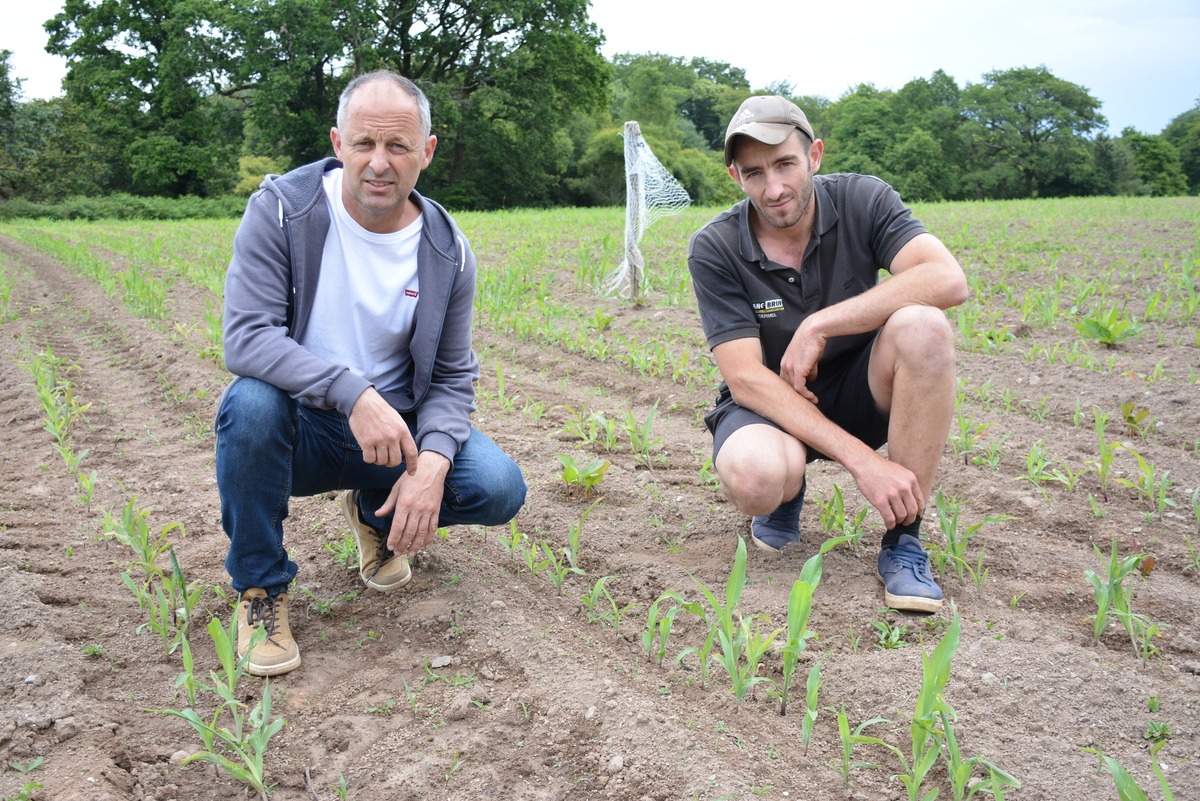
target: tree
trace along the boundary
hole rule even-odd
[[[19,156],[15,151],[17,102],[21,93],[21,80],[11,77],[10,60],[12,53],[8,50],[0,50],[0,144],[3,149],[0,153],[0,198],[7,199],[13,196],[13,183],[19,172]]]
[[[1182,170],[1178,149],[1163,137],[1143,134],[1130,126],[1122,131],[1121,139],[1127,142],[1132,153],[1136,176],[1139,181],[1149,188],[1151,194],[1157,196],[1183,195],[1187,193],[1188,185]]]
[[[1162,137],[1176,148],[1179,154],[1181,168],[1187,180],[1190,194],[1200,194],[1200,100],[1195,107],[1174,118],[1161,133]]]
[[[974,168],[965,180],[974,185],[978,197],[1037,196],[1057,182],[1061,191],[1069,191],[1071,173],[1085,165],[1088,158],[1089,135],[1105,126],[1106,120],[1100,113],[1100,103],[1085,88],[1056,77],[1043,66],[1035,68],[1024,67],[987,73],[982,84],[968,85],[964,92],[967,156]]]
[[[854,172],[873,175],[889,180],[890,176],[884,175],[883,163],[887,152],[898,137],[899,126],[890,106],[890,93],[878,90],[872,84],[861,84],[830,107],[825,116],[825,123],[828,127],[826,146],[828,162],[822,166],[828,172]]]
[[[80,108],[98,143],[106,150],[107,161],[116,166],[109,189],[146,194],[214,194],[226,191],[236,177],[236,156],[242,133],[235,109],[212,100],[215,80],[227,70],[222,42],[213,27],[214,5],[208,0],[97,0],[66,0],[60,13],[44,25],[50,37],[46,50],[69,60],[64,84],[67,97]]]

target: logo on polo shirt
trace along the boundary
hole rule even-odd
[[[764,301],[753,302],[752,307],[756,316],[763,318],[773,318],[785,308],[781,298],[777,298]]]

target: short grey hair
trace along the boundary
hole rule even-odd
[[[422,135],[428,137],[431,131],[431,113],[428,99],[421,89],[410,79],[388,69],[381,69],[358,75],[349,82],[340,95],[338,104],[336,121],[339,130],[344,129],[347,121],[349,104],[353,93],[366,84],[378,81],[389,81],[408,94],[417,104]]]

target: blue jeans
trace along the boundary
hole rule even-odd
[[[221,504],[222,525],[231,542],[226,567],[236,592],[260,587],[272,595],[286,590],[298,571],[296,564],[289,559],[283,543],[283,520],[288,516],[289,498],[345,489],[360,489],[360,510],[367,525],[388,532],[392,519],[376,517],[372,512],[380,507],[406,468],[367,464],[350,429],[348,419],[337,411],[307,408],[273,385],[253,378],[239,378],[228,388],[221,402],[216,421],[216,472]],[[438,525],[502,525],[515,516],[525,501],[526,485],[518,465],[486,436],[472,428],[468,440],[461,448],[446,479]]]

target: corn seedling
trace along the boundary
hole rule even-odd
[[[94,470],[89,473],[77,472],[77,485],[80,494],[76,499],[77,503],[83,504],[90,514],[97,479],[98,477],[97,471]]]
[[[606,583],[613,576],[604,576],[597,580],[590,590],[581,596],[581,600],[587,611],[588,623],[598,623],[609,626],[619,631],[620,624],[626,613],[631,609],[639,605],[635,602],[622,606],[618,603],[607,588]]]
[[[543,539],[538,546],[545,557],[535,566],[531,565],[530,570],[535,573],[545,571],[556,590],[556,594],[561,596],[564,584],[567,577],[572,574],[583,575],[585,572],[574,566],[569,556],[570,550],[565,548],[561,550],[562,558],[559,557],[559,551]],[[533,550],[536,554],[536,546]]]
[[[1018,779],[994,765],[983,757],[978,755],[963,759],[953,730],[954,712],[942,702],[943,708],[938,711],[944,737],[945,758],[954,801],[961,801],[972,798],[980,792],[986,792],[999,799],[1003,799],[1005,789],[1019,789],[1021,785]],[[985,775],[981,781],[971,784],[976,771],[982,771]]]
[[[865,533],[865,522],[870,511],[869,507],[861,508],[852,518],[846,514],[844,496],[840,486],[834,483],[832,498],[827,502],[822,502],[819,498],[814,501],[819,508],[819,516],[823,529],[826,533],[838,536],[853,547],[857,547]]]
[[[649,469],[653,467],[654,462],[664,460],[663,456],[652,456],[651,452],[663,442],[661,437],[652,437],[651,432],[654,420],[658,411],[658,401],[652,407],[644,423],[638,423],[634,417],[632,411],[627,411],[623,421],[623,428],[629,440],[631,450],[637,462]]]
[[[1047,453],[1043,442],[1039,440],[1031,446],[1025,461],[1025,475],[1019,476],[1020,480],[1028,481],[1033,484],[1045,495],[1042,485],[1051,481],[1055,480],[1054,471],[1054,464]]]
[[[1186,545],[1188,552],[1188,563],[1183,567],[1183,572],[1193,571],[1200,572],[1200,555],[1191,538],[1187,536],[1186,541]]]
[[[702,614],[698,604],[686,601],[680,594],[673,590],[668,590],[658,597],[648,608],[646,627],[642,634],[642,644],[649,657],[657,661],[661,665],[665,658],[674,621],[681,608],[688,608],[694,614]],[[669,606],[664,606],[669,602],[673,603]]]
[[[190,624],[201,599],[210,586],[200,581],[187,583],[172,546],[168,546],[172,570],[169,575],[159,575],[157,583],[152,579],[147,586],[147,601],[145,609],[150,619],[138,627],[139,631],[147,628],[159,635],[167,654],[173,653],[186,638]],[[138,591],[128,573],[122,573],[121,578],[136,596]]]
[[[901,759],[905,771],[899,777],[907,790],[909,801],[933,801],[927,796],[922,796],[921,791],[925,778],[938,756],[944,732],[937,728],[937,721],[942,711],[953,715],[953,709],[944,701],[943,693],[949,678],[952,659],[958,647],[961,629],[961,619],[955,611],[953,621],[931,655],[922,650],[923,680],[917,699],[910,727],[912,745],[911,754],[911,764]]]
[[[841,543],[851,541],[851,536],[844,536],[826,540],[817,553],[807,560],[791,589],[789,596],[786,632],[786,641],[782,650],[782,683],[780,695],[780,715],[785,717],[794,672],[801,652],[805,650],[808,640],[816,636],[815,632],[808,631],[808,622],[813,606],[813,596],[821,579],[824,555]]]
[[[771,682],[769,678],[758,675],[758,669],[763,655],[767,652],[782,629],[777,628],[768,632],[772,622],[765,615],[757,614],[750,618],[739,616],[732,639],[724,630],[718,629],[716,639],[721,648],[715,659],[725,670],[731,681],[731,691],[740,704],[751,690],[760,683]]]
[[[971,570],[966,554],[969,541],[977,535],[983,526],[1013,519],[1008,515],[988,515],[981,521],[968,525],[960,526],[959,519],[962,504],[956,499],[947,497],[939,489],[934,495],[934,504],[938,514],[939,525],[946,542],[944,548],[936,549],[936,554],[942,563],[938,570],[943,569],[945,561],[952,561],[957,574],[961,579],[964,569]]]
[[[330,787],[340,801],[350,801],[349,790],[350,778],[339,772],[338,784]]]
[[[586,407],[581,407],[577,410],[572,407],[560,407],[567,415],[567,419],[558,433],[563,433],[578,439],[584,446],[596,443],[599,435],[596,429],[596,416],[588,411]]]
[[[806,757],[814,726],[818,716],[818,697],[820,688],[823,683],[821,675],[821,664],[818,660],[809,671],[806,684],[806,712],[802,724],[802,738],[804,746],[804,754]]]
[[[509,522],[509,532],[507,536],[501,535],[498,538],[501,547],[513,557],[517,556],[523,549],[523,544],[527,537],[527,535],[518,530],[515,518]]]
[[[591,440],[602,447],[607,453],[616,450],[618,443],[617,420],[608,418],[601,412],[593,412],[589,419],[589,425]]]
[[[1120,447],[1120,443],[1109,441],[1106,436],[1106,431],[1108,416],[1097,407],[1093,407],[1094,427],[1098,442],[1098,458],[1092,465],[1100,482],[1100,488],[1103,496],[1107,501],[1107,492],[1116,451]]]
[[[708,456],[701,466],[699,472],[700,481],[701,485],[711,490],[717,490],[720,485],[719,477],[716,472],[713,465],[712,457]]]
[[[679,654],[677,662],[690,653],[695,653],[700,661],[702,684],[707,680],[708,660],[716,643],[722,644],[722,653],[718,661],[726,666],[727,672],[733,668],[730,678],[734,682],[735,694],[741,699],[738,690],[744,692],[750,688],[739,685],[740,674],[736,667],[740,663],[741,654],[739,648],[743,628],[734,618],[734,611],[744,589],[747,558],[745,540],[739,537],[732,570],[727,578],[723,604],[715,593],[693,575],[692,580],[708,602],[708,610],[698,606],[697,612],[707,626],[707,633],[703,644],[699,649],[689,648]]]
[[[36,781],[31,781],[25,783],[15,796],[6,796],[4,801],[32,801],[34,793],[39,790],[44,789],[44,785]]]
[[[572,572],[582,576],[586,574],[579,565],[581,550],[581,538],[584,525],[590,512],[595,507],[594,503],[583,511],[578,522],[569,526],[568,539],[568,544],[563,552]]]
[[[452,777],[460,770],[468,758],[459,751],[455,750],[452,756],[450,765],[448,769],[443,775],[444,781],[449,782]]]
[[[1138,466],[1138,471],[1133,479],[1117,478],[1112,479],[1120,485],[1137,490],[1139,500],[1146,503],[1150,511],[1162,517],[1168,507],[1176,507],[1176,502],[1168,496],[1172,485],[1169,469],[1159,474],[1154,465],[1133,448],[1124,444],[1123,449],[1134,457]]]
[[[1102,757],[1104,769],[1113,777],[1120,801],[1149,801],[1146,793],[1137,783],[1118,760],[1112,757]],[[1174,795],[1170,788],[1157,757],[1161,745],[1150,748],[1151,766],[1157,779],[1164,801],[1174,801]]]
[[[956,415],[956,427],[950,431],[949,439],[956,459],[961,458],[964,464],[969,463],[970,456],[978,447],[983,435],[990,426],[990,423],[977,423],[974,417],[969,417],[959,408]]]
[[[1093,635],[1096,640],[1100,639],[1108,623],[1110,614],[1117,617],[1133,638],[1135,621],[1130,608],[1131,593],[1125,585],[1126,579],[1138,569],[1146,559],[1148,555],[1144,553],[1138,553],[1123,558],[1119,557],[1116,539],[1112,540],[1106,575],[1102,578],[1094,570],[1088,569],[1085,573],[1085,578],[1093,588],[1097,612],[1093,619]],[[1093,545],[1096,555],[1103,558],[1099,548]]]
[[[231,616],[229,630],[225,629],[217,618],[210,620],[208,630],[222,668],[210,673],[211,685],[204,684],[193,677],[189,680],[193,692],[201,690],[215,694],[220,702],[211,718],[205,720],[192,705],[182,710],[166,709],[146,710],[181,718],[190,724],[200,737],[204,749],[182,760],[183,766],[196,761],[208,762],[254,789],[264,800],[268,798],[271,785],[267,782],[264,763],[265,752],[270,740],[286,724],[283,718],[272,719],[272,700],[269,680],[265,681],[261,699],[250,709],[237,695],[237,684],[245,674],[245,666],[250,650],[267,635],[261,627],[256,633],[245,656],[240,659],[236,656],[237,616]],[[227,715],[229,726],[222,722]]]
[[[880,745],[895,751],[894,747],[880,738],[861,734],[866,727],[879,723],[892,723],[889,719],[878,717],[872,718],[861,723],[851,731],[844,705],[836,710],[838,730],[841,744],[840,762],[837,769],[843,780],[843,787],[849,787],[851,772],[857,768],[878,769],[878,764],[867,762],[858,762],[853,760],[854,749],[860,745]],[[833,708],[828,708],[828,711],[834,712]]]
[[[589,497],[603,480],[604,476],[611,463],[606,460],[593,460],[585,465],[576,462],[574,458],[566,454],[559,454],[558,459],[563,466],[560,476],[568,488],[580,490],[584,497]]]

